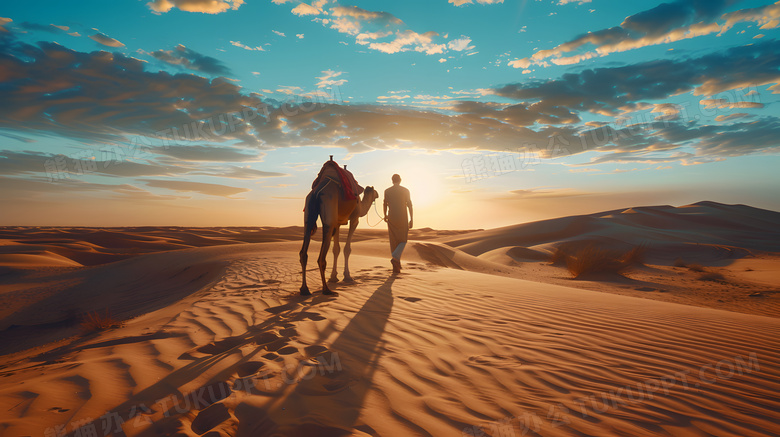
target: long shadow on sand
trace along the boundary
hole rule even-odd
[[[322,317],[311,310],[318,305],[334,299],[330,297],[319,295],[310,299],[298,296],[291,298],[287,304],[268,309],[271,316],[259,324],[249,327],[246,333],[224,339],[195,349],[201,356],[196,357],[183,355],[180,359],[191,359],[191,363],[173,371],[154,384],[140,391],[121,404],[105,413],[123,422],[144,426],[146,421],[137,419],[137,415],[156,411],[164,416],[155,421],[153,425],[136,434],[140,436],[169,435],[182,426],[181,417],[192,409],[197,410],[205,408],[230,395],[231,390],[225,382],[242,367],[252,363],[251,359],[258,355],[279,349],[286,339],[274,333],[274,330],[298,321],[310,319],[318,320]],[[225,366],[223,361],[237,353],[244,355],[238,362],[226,367],[213,377],[202,387],[189,392],[181,392],[182,388],[191,383],[213,368]],[[242,353],[241,348],[249,346],[255,347],[251,351]],[[79,431],[67,435],[71,437],[79,436]],[[121,432],[116,432],[117,436],[126,435]],[[98,429],[102,425],[95,420]]]
[[[268,404],[257,405],[246,402],[237,406],[235,414],[239,421],[237,436],[259,436],[282,435],[293,437],[304,436],[340,436],[350,434],[359,416],[382,350],[382,337],[393,306],[392,285],[396,277],[390,277],[376,289],[360,310],[351,320],[330,347],[329,367],[313,367],[310,374],[295,384],[288,386],[280,397]]]
[[[392,308],[393,300],[391,287],[395,278],[391,277],[378,287],[329,348],[312,346],[326,352],[328,367],[309,367],[315,373],[295,381],[288,380],[271,391],[263,390],[266,380],[249,377],[256,384],[257,389],[245,386],[245,380],[239,379],[233,388],[257,395],[238,405],[234,413],[239,420],[237,435],[252,437],[270,435],[300,436],[307,435],[336,436],[349,434],[358,417],[381,351],[381,338]],[[258,356],[270,357],[282,352],[289,339],[273,332],[280,327],[289,327],[299,321],[323,319],[317,312],[311,311],[318,305],[335,299],[320,295],[311,298],[294,297],[286,304],[265,310],[272,315],[261,323],[250,327],[246,333],[197,348],[195,352],[206,356],[183,358],[193,360],[190,364],[173,371],[158,382],[142,390],[108,412],[129,423],[131,418],[139,414],[164,413],[137,436],[174,435],[182,426],[182,415],[191,415],[193,410],[200,410],[192,425],[194,432],[203,433],[231,417],[225,404],[219,401],[230,395],[231,389],[225,381],[237,373],[242,376],[243,370],[259,363],[252,360]],[[224,366],[223,361],[240,352],[244,357],[217,373],[201,388],[185,393],[180,390],[211,369]],[[253,345],[253,350],[238,350]]]

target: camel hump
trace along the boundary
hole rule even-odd
[[[333,159],[325,162],[317,177],[312,184],[312,189],[316,188],[324,178],[329,178],[338,184],[341,190],[342,194],[346,200],[353,200],[365,190],[358,184],[351,172],[339,166]]]

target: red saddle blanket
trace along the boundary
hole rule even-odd
[[[325,162],[317,177],[312,184],[312,189],[316,188],[319,183],[325,178],[329,178],[338,183],[341,188],[343,195],[346,200],[353,200],[365,190],[356,181],[351,172],[341,167],[334,160],[330,160]]]

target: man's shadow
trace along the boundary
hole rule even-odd
[[[303,436],[335,436],[348,435],[357,421],[383,349],[382,337],[393,306],[392,285],[396,276],[391,276],[378,287],[329,348],[329,352],[320,355],[320,361],[311,361],[308,371],[298,382],[289,386],[279,398],[260,407],[243,403],[236,407],[235,414],[239,421],[237,436],[264,436],[268,435]]]

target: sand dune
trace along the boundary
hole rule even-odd
[[[189,435],[404,435],[456,435],[483,430],[492,436],[508,425],[519,433],[525,426],[538,435],[773,435],[780,401],[777,397],[780,357],[774,346],[780,338],[780,322],[776,319],[650,301],[417,264],[407,266],[407,273],[394,277],[372,257],[354,257],[356,285],[339,285],[339,298],[294,298],[296,259],[256,245],[228,266],[223,279],[205,292],[189,297],[175,309],[164,308],[127,322],[124,327],[4,365],[2,399],[4,435],[38,435],[59,424],[104,425],[108,417],[140,416],[123,424],[126,435],[162,435],[174,431]]]
[[[741,205],[725,205],[712,202],[701,202],[676,208],[671,206],[638,207],[581,216],[566,217],[440,238],[436,242],[491,263],[504,265],[514,269],[513,276],[524,279],[665,301],[780,317],[780,308],[778,283],[772,279],[780,269],[780,213]],[[571,252],[589,245],[618,252],[641,246],[646,249],[646,265],[633,268],[628,274],[589,281],[574,281],[562,265],[554,266],[545,262],[559,247]]]
[[[130,258],[141,254],[198,247],[203,247],[245,243],[258,243],[292,241],[302,241],[303,226],[291,226],[282,228],[266,227],[217,228],[153,227],[122,227],[116,228],[0,227],[0,274],[9,271],[6,267],[17,268],[36,268],[48,266],[93,266]],[[471,231],[450,231],[425,228],[411,230],[410,238],[417,240],[426,240],[467,233]],[[357,229],[353,241],[361,241],[386,237],[386,229]],[[318,233],[314,239],[319,241],[321,237]],[[17,255],[30,255],[23,258]]]
[[[511,247],[550,252],[552,247],[566,243],[579,243],[595,241],[600,245],[622,248],[643,244],[648,246],[648,255],[656,262],[670,264],[678,257],[688,257],[692,260],[708,262],[743,257],[754,252],[780,252],[780,213],[739,205],[725,205],[712,202],[701,202],[677,208],[669,206],[641,207],[536,222],[455,236],[439,240],[472,255],[477,256],[501,247]]]
[[[0,318],[0,435],[252,436],[429,435],[656,436],[778,436],[780,401],[780,318],[756,315],[778,310],[774,294],[746,298],[764,310],[726,301],[744,313],[662,301],[694,298],[674,291],[640,291],[652,276],[673,275],[683,288],[691,272],[666,263],[665,245],[708,244],[735,249],[717,257],[697,249],[687,254],[712,263],[705,268],[734,273],[722,287],[734,294],[777,286],[773,235],[778,214],[737,206],[699,204],[688,207],[641,208],[451,235],[427,231],[406,250],[404,273],[393,277],[387,258],[387,241],[369,231],[355,244],[351,262],[354,284],[336,283],[337,297],[299,297],[298,228],[198,230],[146,229],[124,239],[121,231],[65,230],[48,229],[30,238],[16,238],[6,227],[3,246],[49,246],[89,253],[114,252],[125,259],[88,266],[41,264],[23,258],[0,275],[0,297],[4,305]],[[629,245],[651,236],[654,263],[617,280],[575,281],[543,258],[556,245],[596,238],[604,244]],[[94,333],[81,333],[77,320],[88,311],[110,312],[123,326]],[[307,280],[317,285],[318,274],[310,264]],[[754,237],[766,226],[766,242]],[[134,241],[146,252],[132,255]],[[167,251],[173,243],[188,248]],[[614,294],[636,292],[643,298]],[[704,283],[692,278],[690,289]]]

